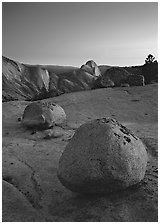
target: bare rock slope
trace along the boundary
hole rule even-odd
[[[91,89],[93,87],[93,83],[95,79],[94,73],[100,72],[97,65],[95,63],[94,69],[91,69],[91,73],[84,71],[86,70],[79,69],[75,67],[55,66],[49,66],[31,65],[21,64],[5,57],[2,57],[2,79],[3,83],[2,87],[3,93],[3,101],[18,100],[30,100],[28,101],[34,100],[43,99],[60,95],[64,93]]]
[[[3,102],[3,127],[2,131],[3,137],[3,149],[2,147],[3,163],[3,221],[34,221],[53,222],[60,221],[64,222],[80,221],[84,222],[101,221],[106,222],[110,221],[117,222],[126,221],[130,222],[141,221],[158,221],[158,208],[157,201],[158,197],[157,182],[158,177],[157,156],[158,152],[157,119],[157,83],[145,86],[137,87],[123,87],[104,89],[98,89],[90,91],[84,91],[65,94],[53,98],[42,100],[44,102],[57,103],[65,110],[67,118],[67,124],[62,127],[55,127],[52,132],[62,132],[56,138],[54,133],[48,138],[44,138],[46,135],[45,131],[41,131],[33,132],[24,128],[18,120],[22,115],[25,108],[30,102],[25,101],[19,101]],[[99,118],[102,117],[113,117],[130,129],[143,141],[146,146],[148,157],[147,170],[144,179],[138,184],[123,191],[104,195],[85,195],[73,193],[64,187],[57,178],[57,171],[59,160],[66,146],[79,126],[90,120]]]
[[[93,60],[89,60],[91,61],[87,61],[86,64],[81,66],[81,69],[97,77],[99,77],[101,74],[100,70],[97,65]]]

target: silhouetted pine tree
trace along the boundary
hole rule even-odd
[[[158,82],[158,63],[156,59],[155,61],[155,57],[151,54],[149,54],[145,60],[145,64],[143,65],[142,72],[143,77],[144,75],[145,80],[145,84],[148,84],[154,81],[154,82]]]

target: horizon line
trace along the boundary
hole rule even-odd
[[[26,65],[39,66],[37,65],[48,66],[62,66],[66,67],[64,66],[70,67],[74,67],[79,68],[78,65],[65,65],[63,64],[64,65],[58,64],[42,64],[44,63],[40,64],[39,63],[37,64],[38,63],[33,64],[29,62],[25,62],[27,63],[17,60],[18,59],[13,59],[7,56],[3,55],[2,54],[2,58],[4,57],[10,60]],[[129,65],[116,65],[102,64],[98,64],[96,63],[98,67],[99,66],[103,66],[118,67],[133,67],[138,66],[142,66],[146,63],[143,64]],[[90,59],[85,62],[86,63],[88,61],[92,60],[95,62],[93,59]],[[158,61],[156,58],[157,62],[158,62]],[[84,64],[80,65],[81,66]]]

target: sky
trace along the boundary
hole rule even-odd
[[[87,61],[92,59],[99,65],[117,65],[121,66],[138,65],[144,64],[145,59],[151,52],[157,59],[158,53],[158,3],[154,2],[50,2],[46,3],[38,2],[2,2],[2,55],[20,62],[30,64],[66,65],[71,65],[79,67]]]

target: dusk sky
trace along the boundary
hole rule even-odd
[[[122,66],[129,65],[138,65],[143,64],[146,57],[149,53],[153,54],[157,60],[158,48],[158,3],[154,2],[123,2],[104,2],[100,3],[94,2],[89,3],[85,2],[78,3],[74,2],[70,3],[64,2],[58,3],[54,2],[46,3],[39,2],[35,3],[30,2],[26,3],[17,3],[9,2],[7,3],[2,3],[2,46],[3,56],[5,56],[23,63],[34,64],[67,65],[71,65],[79,67],[87,61],[93,59],[99,65],[118,65]]]

